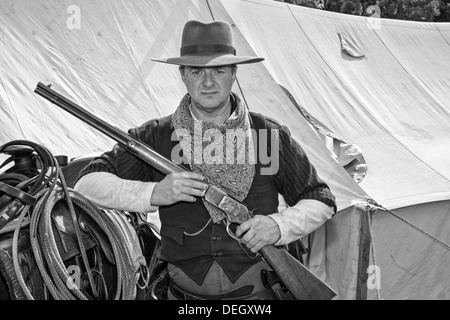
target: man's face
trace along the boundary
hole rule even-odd
[[[224,66],[220,67],[205,68],[189,67],[185,67],[184,70],[180,69],[182,79],[193,101],[195,102],[197,107],[211,111],[219,109],[225,105],[228,100],[234,82],[236,78],[236,68],[229,66]]]

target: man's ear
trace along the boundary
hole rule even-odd
[[[185,82],[185,69],[182,65],[181,67],[180,65],[179,70],[181,77],[182,81]]]
[[[237,74],[237,67],[235,64],[232,68],[233,82],[236,80]]]

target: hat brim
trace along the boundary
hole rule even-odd
[[[243,64],[247,64],[259,62],[264,60],[264,58],[245,56],[237,56],[231,54],[227,55],[189,55],[178,57],[162,59],[150,59],[157,62],[159,62],[183,66],[200,67],[213,67],[229,65]]]

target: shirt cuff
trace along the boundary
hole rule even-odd
[[[278,225],[280,229],[281,237],[274,245],[277,246],[285,245],[297,240],[309,234],[317,229],[333,216],[335,210],[321,201],[310,199],[305,199],[299,201],[295,206],[287,208],[279,213],[276,213],[269,215]]]
[[[151,203],[151,198],[155,187],[157,183],[153,182],[146,182],[145,189],[145,193],[143,197],[142,198],[142,208],[143,208],[142,212],[148,212],[152,213],[157,211],[160,208],[157,206],[153,206]]]

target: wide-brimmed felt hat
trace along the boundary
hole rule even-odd
[[[201,67],[211,67],[229,65],[254,63],[264,60],[264,58],[247,56],[237,56],[233,40],[232,28],[229,23],[222,21],[216,21],[208,23],[204,23],[195,20],[191,20],[186,23],[183,30],[180,53],[180,57],[157,59],[150,59],[159,62],[184,66]]]

